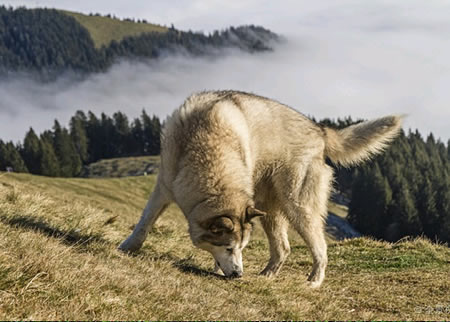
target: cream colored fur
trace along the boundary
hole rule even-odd
[[[333,173],[332,168],[325,163],[326,158],[345,166],[358,163],[381,151],[397,134],[401,125],[401,117],[390,116],[354,125],[339,131],[321,127],[293,109],[272,100],[251,94],[233,91],[195,93],[167,119],[162,135],[161,167],[156,186],[139,222],[130,237],[119,246],[122,251],[135,251],[141,247],[152,225],[170,203],[174,202],[180,207],[189,223],[189,231],[193,244],[210,252],[216,260],[216,271],[222,270],[226,276],[241,276],[243,272],[242,251],[250,239],[252,217],[260,216],[270,244],[270,259],[262,274],[272,276],[278,273],[290,251],[287,231],[289,224],[303,237],[311,252],[313,259],[313,268],[308,280],[312,287],[320,286],[324,278],[327,261],[327,248],[323,228]]]

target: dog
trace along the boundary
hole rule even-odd
[[[138,250],[142,245],[151,227],[171,202],[177,203],[189,223],[189,234],[194,245],[211,253],[215,260],[215,272],[221,272],[228,277],[241,277],[243,273],[242,251],[249,241],[254,218],[259,217],[268,239],[270,247],[270,260],[261,274],[274,277],[280,270],[290,251],[287,231],[290,224],[302,236],[312,255],[313,267],[307,281],[311,287],[319,287],[324,279],[327,262],[327,246],[324,233],[324,220],[327,214],[327,205],[333,177],[333,170],[326,162],[327,157],[331,162],[344,166],[356,165],[381,152],[395,137],[401,128],[402,116],[389,116],[361,123],[337,130],[319,125],[290,107],[264,97],[237,91],[209,91],[191,95],[166,121],[161,134],[161,163],[156,185],[139,221],[131,235],[118,247],[121,251],[130,252]]]

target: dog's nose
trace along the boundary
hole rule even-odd
[[[229,276],[233,278],[238,278],[242,277],[242,272],[240,271],[233,271],[231,275]]]

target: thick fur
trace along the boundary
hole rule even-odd
[[[260,217],[270,244],[270,259],[262,274],[269,276],[277,274],[290,251],[287,230],[290,224],[303,237],[311,252],[313,259],[313,268],[308,280],[312,287],[320,286],[324,278],[327,261],[326,243],[323,226],[333,174],[332,168],[325,163],[326,158],[345,166],[358,163],[381,151],[397,134],[401,125],[401,117],[390,116],[358,124],[339,130],[321,127],[306,117],[290,108],[272,100],[247,93],[232,91],[194,93],[167,119],[162,135],[161,167],[156,186],[139,222],[130,237],[121,244],[120,249],[127,251],[134,251],[140,248],[154,222],[172,201],[180,207],[189,223],[189,231],[193,244],[212,253],[216,261],[216,271],[222,270],[226,276],[241,276],[243,272],[242,250],[249,241],[252,217]]]

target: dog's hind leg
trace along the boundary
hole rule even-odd
[[[310,250],[313,258],[313,268],[308,278],[309,284],[312,288],[319,287],[325,278],[325,271],[327,264],[327,246],[324,233],[324,223],[322,218],[316,214],[311,213],[307,210],[302,210],[301,223],[295,225],[295,227],[302,237]]]
[[[312,271],[308,277],[309,285],[314,288],[320,286],[324,279],[327,262],[327,247],[324,229],[324,219],[327,213],[327,204],[332,176],[332,170],[324,164],[317,161],[313,161],[308,168],[300,187],[297,201],[291,199],[286,202],[288,218],[296,230],[302,237],[311,252],[313,259],[313,266]]]
[[[120,250],[127,252],[132,252],[140,249],[147,236],[149,231],[156,220],[160,216],[170,203],[170,201],[161,190],[161,187],[159,183],[157,183],[155,188],[151,195],[149,200],[146,205],[144,209],[141,217],[139,221],[136,225],[132,233],[119,247]]]
[[[261,275],[265,275],[270,277],[277,275],[290,252],[290,247],[287,234],[288,228],[288,222],[279,211],[271,212],[267,215],[261,218],[261,221],[268,238],[270,247],[270,261],[261,273]]]

